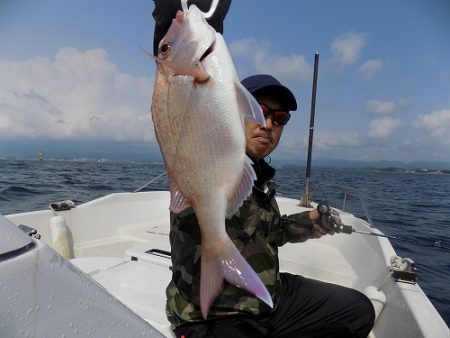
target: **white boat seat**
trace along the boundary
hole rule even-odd
[[[169,226],[166,218],[162,219],[152,220],[152,222],[145,222],[129,224],[124,225],[117,228],[117,231],[120,236],[124,236],[134,238],[140,241],[146,241],[154,239],[156,237],[163,241],[169,242],[168,236],[169,234]]]
[[[74,258],[69,261],[85,273],[91,276],[91,277],[100,272],[100,271],[104,271],[112,268],[115,266],[125,263],[128,260],[124,258],[112,257],[82,257],[78,258]]]
[[[170,257],[164,254],[164,250],[149,247],[147,243],[141,243],[126,251],[126,256],[121,258],[113,257],[84,257],[73,259],[70,261],[83,271],[91,276],[109,292],[136,313],[168,337],[172,336],[170,325],[165,314],[165,305],[166,301],[165,290],[167,285],[171,278],[171,272],[169,268],[171,264]],[[153,249],[158,249],[153,253],[145,253]]]

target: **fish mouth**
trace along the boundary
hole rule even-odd
[[[214,51],[215,47],[215,39],[211,44],[205,51],[202,55],[199,60],[199,62],[202,62]]]

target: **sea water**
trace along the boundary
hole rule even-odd
[[[333,168],[321,167],[313,169],[311,179],[311,198],[315,200],[326,200],[332,205],[340,209],[344,208],[360,217],[367,219],[386,234],[417,242],[390,241],[399,256],[412,258],[416,263],[419,284],[449,326],[450,323],[450,251],[432,247],[433,242],[440,241],[442,245],[450,247],[450,174],[381,171],[368,168]],[[46,209],[51,202],[69,199],[78,204],[115,192],[128,192],[136,189],[165,172],[164,164],[160,163],[79,159],[67,160],[30,160],[0,159],[0,215]],[[278,185],[278,193],[283,196],[297,198],[303,194],[305,183],[305,167],[273,164],[277,170],[275,180]],[[163,176],[147,186],[145,190],[168,190],[167,178]],[[363,201],[369,216],[359,202],[359,198]],[[354,240],[358,240],[359,235],[353,234]]]

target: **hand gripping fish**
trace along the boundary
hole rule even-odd
[[[157,59],[157,68],[152,105],[152,118],[157,138],[169,176],[171,197],[170,210],[177,213],[191,206],[195,212],[199,222],[201,233],[201,259],[200,304],[202,315],[205,319],[214,300],[223,288],[223,280],[246,290],[273,308],[271,296],[258,276],[236,248],[226,232],[225,218],[234,214],[251,192],[256,177],[251,161],[245,153],[244,118],[253,120],[264,126],[265,120],[258,104],[252,96],[239,82],[234,66],[223,38],[206,21],[202,13],[194,4],[178,12],[166,35],[160,43]]]

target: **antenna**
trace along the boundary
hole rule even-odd
[[[301,198],[300,205],[306,207],[310,207],[310,201],[309,194],[310,190],[309,188],[311,172],[311,165],[312,151],[314,128],[315,109],[316,103],[317,81],[318,77],[319,55],[316,51],[314,61],[314,68],[313,81],[312,94],[311,105],[310,120],[309,137],[308,152],[306,174],[306,181],[304,194]]]

